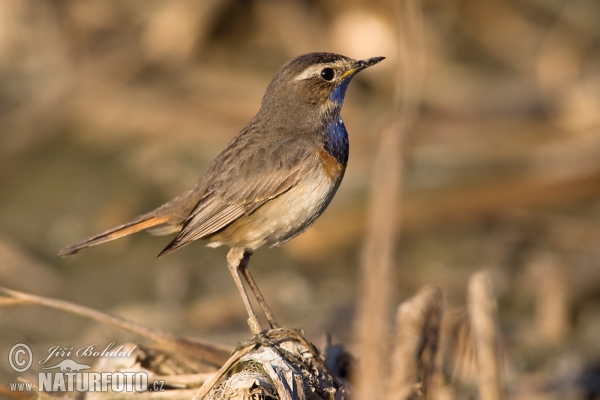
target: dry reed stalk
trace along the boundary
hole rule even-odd
[[[538,344],[553,345],[561,343],[565,338],[570,330],[569,313],[569,281],[563,269],[556,259],[548,255],[544,255],[534,260],[529,266],[532,274],[532,278],[537,283],[535,287],[535,319],[537,332],[537,336],[543,343]]]
[[[388,318],[390,310],[389,297],[391,271],[397,231],[395,211],[401,202],[401,190],[404,172],[404,144],[411,125],[415,120],[420,93],[420,64],[421,12],[417,0],[402,0],[395,4],[399,23],[397,80],[392,119],[392,123],[381,131],[372,174],[366,233],[361,262],[362,287],[359,299],[356,332],[359,353],[361,358],[360,370],[355,376],[356,390],[355,399],[383,398],[384,393],[383,379],[386,375],[389,354],[386,345],[389,329]]]
[[[0,304],[6,305],[25,304],[35,304],[60,310],[88,318],[129,331],[155,341],[164,349],[191,355],[208,364],[219,367],[229,358],[231,349],[226,346],[195,338],[186,338],[164,331],[103,313],[99,311],[65,301],[43,297],[0,287],[0,291],[15,302],[4,301]]]
[[[471,321],[466,313],[457,317],[453,324],[452,331],[447,333],[447,337],[451,337],[451,343],[449,343],[450,354],[448,361],[452,367],[452,372],[451,381],[457,381],[463,383],[471,383],[475,384],[477,380],[477,373],[475,351],[471,328]]]
[[[496,323],[496,303],[492,291],[489,276],[483,272],[478,272],[470,277],[468,291],[468,305],[477,364],[479,396],[481,400],[500,400],[504,398],[504,377],[501,360],[499,334]]]
[[[401,304],[398,308],[396,318],[397,329],[391,363],[391,369],[386,396],[386,400],[397,400],[413,398],[416,392],[419,398],[430,398],[434,397],[433,379],[435,374],[439,373],[437,359],[441,321],[443,312],[443,304],[442,293],[439,287],[428,286],[421,289],[415,296]]]

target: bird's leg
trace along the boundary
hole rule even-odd
[[[227,259],[228,267],[241,296],[247,311],[249,317],[247,321],[250,328],[253,334],[257,335],[261,333],[262,329],[253,309],[240,277],[240,270],[246,270],[249,259],[250,253],[245,252],[243,248],[238,248],[234,247],[227,253]]]
[[[239,268],[252,290],[270,325],[271,329],[275,329],[280,327],[275,320],[273,314],[267,304],[259,289],[252,276],[248,268],[248,264],[250,253],[246,252],[245,254],[247,254],[246,263],[240,263],[240,268]]]

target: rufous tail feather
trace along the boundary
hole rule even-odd
[[[129,222],[106,231],[64,248],[59,251],[58,255],[63,257],[75,254],[80,251],[92,246],[93,246],[116,239],[168,222],[169,217],[145,216],[141,216]]]

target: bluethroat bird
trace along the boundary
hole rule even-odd
[[[191,189],[152,211],[139,216],[124,224],[62,249],[58,255],[65,256],[74,254],[86,248],[147,229],[156,234],[179,233],[159,255],[164,256],[195,240],[207,240],[209,248],[226,245],[231,248],[227,256],[227,263],[247,310],[250,329],[256,334],[262,331],[242,282],[241,275],[248,282],[272,329],[278,326],[248,269],[249,256],[256,250],[265,246],[278,246],[308,229],[329,204],[340,184],[347,164],[349,148],[348,135],[340,114],[347,87],[351,80],[359,71],[379,63],[384,57],[356,60],[334,53],[309,53],[291,60],[281,67],[268,87],[258,113],[211,164],[206,172]]]

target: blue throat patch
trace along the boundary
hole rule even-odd
[[[335,119],[326,123],[326,127],[325,150],[343,165],[347,165],[349,150],[349,143],[347,131],[339,114],[345,95],[346,90],[352,77],[349,77],[333,90],[329,99],[337,106],[338,110],[335,114]]]
[[[336,121],[331,122],[326,125],[326,136],[324,149],[340,163],[343,165],[347,165],[349,150],[349,145],[348,134],[340,116]]]
[[[344,100],[345,94],[351,79],[352,79],[352,76],[351,76],[347,78],[342,82],[334,89],[330,95],[330,100],[335,103],[339,105],[341,107],[342,104]]]

